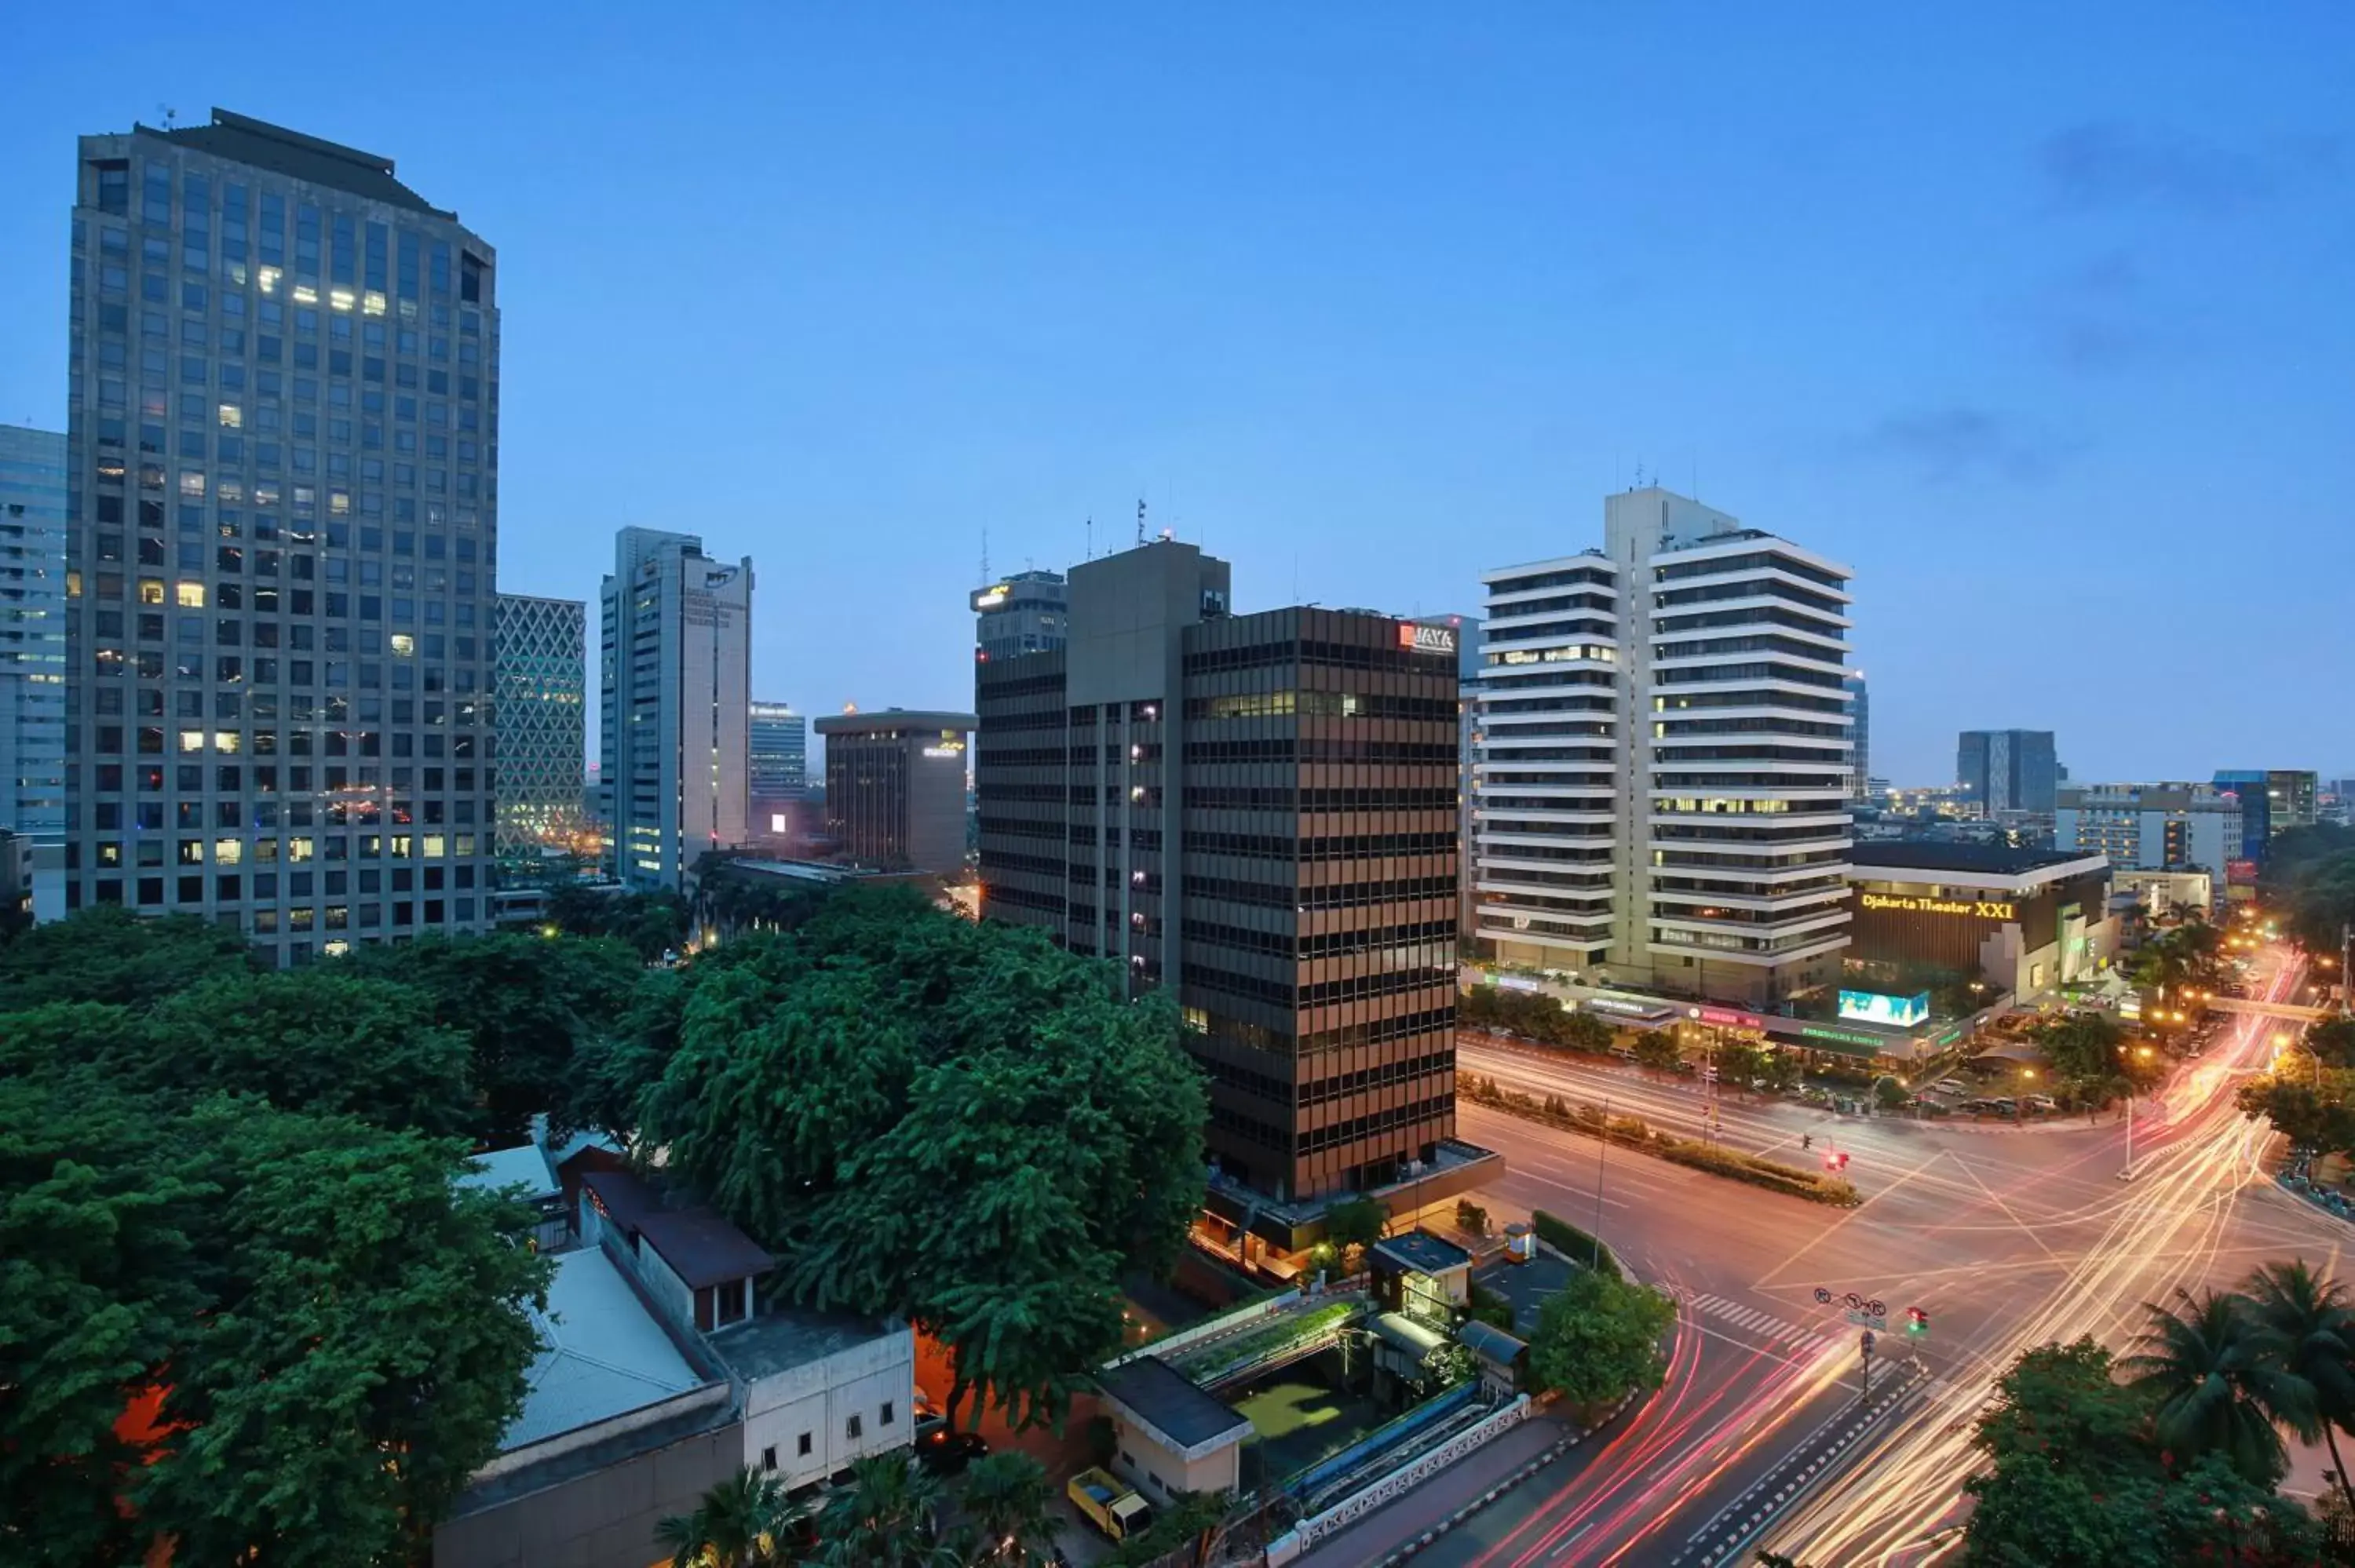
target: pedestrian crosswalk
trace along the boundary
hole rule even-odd
[[[1683,1297],[1687,1304],[1700,1313],[1790,1351],[1806,1353],[1820,1350],[1835,1342],[1816,1330],[1784,1319],[1762,1309],[1711,1294],[1692,1293]]]

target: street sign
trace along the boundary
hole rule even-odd
[[[1814,1289],[1813,1296],[1817,1304],[1828,1305],[1833,1300],[1833,1294],[1828,1287],[1818,1287]]]
[[[1848,1321],[1872,1330],[1887,1330],[1886,1317],[1861,1310],[1850,1309],[1844,1314]]]
[[[1886,1317],[1887,1309],[1884,1302],[1878,1298],[1874,1298],[1867,1304],[1866,1310],[1872,1316],[1878,1318]]]
[[[1853,1310],[1861,1310],[1865,1305],[1865,1300],[1859,1293],[1851,1291],[1845,1294],[1842,1299],[1845,1306]]]

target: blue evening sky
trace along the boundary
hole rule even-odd
[[[1135,507],[1235,562],[1239,609],[1307,600],[1409,610],[1476,609],[1479,570],[1599,543],[1602,493],[1644,471],[1857,567],[1857,657],[1874,690],[1873,770],[1905,782],[1947,779],[1958,726],[2052,726],[2078,779],[2204,776],[2219,765],[2355,768],[2342,697],[2355,470],[2355,8],[2339,4],[1996,5],[425,4],[310,13],[148,1],[106,7],[0,3],[0,419],[63,426],[65,237],[76,134],[226,107],[395,156],[404,177],[498,248],[505,325],[501,586],[591,599],[617,524],[682,528],[757,563],[755,689],[808,708],[969,704],[970,616],[985,528],[994,568],[1064,565],[1133,535]]]

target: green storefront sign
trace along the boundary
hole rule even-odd
[[[1826,1026],[1810,1024],[1801,1027],[1797,1032],[1800,1037],[1820,1048],[1845,1054],[1870,1056],[1879,1055],[1889,1042],[1882,1037],[1841,1030]]]

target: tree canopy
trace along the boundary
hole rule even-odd
[[[2023,1354],[1999,1383],[1998,1401],[1979,1418],[1975,1442],[1991,1466],[1966,1484],[1976,1503],[1966,1538],[1964,1562],[1993,1568],[2033,1568],[2064,1563],[2086,1568],[2137,1568],[2147,1563],[2214,1561],[2279,1566],[2311,1563],[2317,1537],[2313,1521],[2297,1504],[2239,1473],[2222,1453],[2168,1454],[2154,1434],[2158,1390],[2118,1382],[2109,1351],[2089,1338],[2069,1345],[2049,1344]]]
[[[96,910],[19,937],[0,951],[0,1519],[38,1522],[5,1535],[12,1561],[60,1564],[137,1559],[150,1540],[172,1537],[177,1561],[303,1565],[410,1559],[513,1418],[538,1335],[525,1308],[542,1292],[547,1265],[521,1244],[534,1216],[507,1200],[453,1183],[470,1140],[442,1137],[474,1121],[464,1037],[434,1025],[429,997],[329,966],[287,974],[252,972],[242,945],[193,921],[139,922]]]
[[[1130,1269],[1167,1270],[1202,1194],[1205,1096],[1166,996],[1124,1002],[1109,969],[1060,952],[1036,934],[955,920],[899,889],[840,897],[793,934],[748,936],[692,966],[676,1053],[644,1052],[637,1063],[660,1071],[634,1097],[643,1137],[667,1149],[668,1164],[780,1256],[783,1292],[805,1305],[902,1312],[947,1342],[956,1358],[951,1413],[968,1390],[987,1387],[1019,1422],[1060,1418],[1076,1375],[1119,1343],[1118,1278]]]
[[[1658,1344],[1676,1317],[1673,1302],[1654,1289],[1592,1269],[1576,1271],[1563,1288],[1545,1300],[1529,1340],[1529,1372],[1534,1383],[1576,1404],[1603,1404],[1636,1390],[1658,1387],[1667,1367]]]

